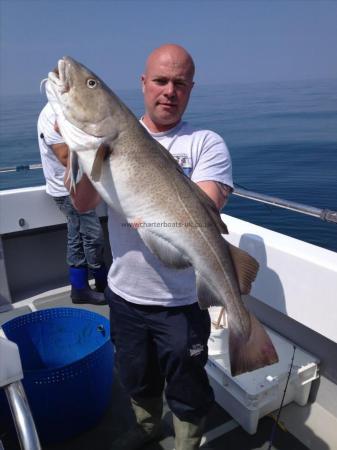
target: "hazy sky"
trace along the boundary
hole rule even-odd
[[[230,1],[226,0],[155,1],[51,0],[32,1],[0,0],[1,9],[0,46],[0,93],[34,93],[39,91],[39,83],[56,64],[60,56],[69,55],[83,63],[100,76],[112,89],[137,87],[147,54],[154,48],[166,42],[178,43],[186,47],[194,58],[197,66],[196,81],[200,84],[215,84],[219,83],[324,78],[337,78],[337,0],[265,0]]]

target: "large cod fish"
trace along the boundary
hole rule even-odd
[[[175,268],[193,267],[195,272],[199,305],[203,309],[216,305],[225,306],[228,316],[230,365],[233,376],[278,362],[277,354],[269,337],[262,325],[244,306],[241,295],[249,292],[259,266],[250,255],[226,242],[222,235],[228,232],[214,204],[202,190],[186,176],[171,154],[147,133],[139,121],[102,80],[84,66],[69,57],[65,57],[58,62],[58,68],[49,73],[46,88],[47,97],[57,115],[58,126],[71,152],[72,167],[71,176],[75,181],[78,166],[89,178],[105,202],[122,214],[129,223],[141,220],[146,223],[157,222],[176,222],[184,225],[177,227],[136,227],[141,238],[148,247],[165,265]]]

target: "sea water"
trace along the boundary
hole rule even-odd
[[[234,182],[239,187],[316,207],[337,210],[337,80],[304,81],[222,85],[214,86],[194,86],[185,119],[197,126],[214,130],[224,138],[232,156]],[[45,102],[45,96],[41,94],[22,96],[5,96],[1,97],[0,118],[0,190],[44,184],[42,170],[35,170],[5,173],[2,168],[31,164],[40,162],[36,128],[38,115]],[[337,252],[337,224],[324,222],[316,218],[232,196],[224,211],[231,215]],[[121,90],[116,92],[138,117],[143,113],[142,93],[138,90]]]

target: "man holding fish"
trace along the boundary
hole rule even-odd
[[[142,443],[159,435],[162,410],[162,395],[165,379],[167,384],[165,390],[167,400],[174,417],[173,421],[176,437],[176,449],[187,450],[199,448],[205,418],[214,398],[204,368],[207,358],[207,343],[210,332],[210,321],[208,311],[199,309],[196,296],[194,272],[192,268],[178,269],[168,268],[151,256],[151,263],[141,248],[138,254],[126,256],[127,260],[111,268],[110,290],[107,295],[111,310],[111,325],[114,332],[120,334],[117,338],[122,354],[119,359],[122,380],[131,396],[131,402],[139,425],[134,432],[116,442],[114,448],[141,448]],[[170,152],[181,165],[183,171],[207,193],[219,209],[223,207],[232,188],[231,160],[226,145],[217,134],[207,131],[195,130],[187,123],[182,121],[182,116],[187,106],[193,85],[194,65],[192,58],[183,48],[175,45],[166,45],[155,50],[148,58],[142,80],[145,108],[141,122],[148,132]],[[130,233],[139,239],[133,229],[123,228],[123,239],[126,243]],[[111,231],[116,233],[116,219]],[[138,271],[139,275],[134,278],[130,275]],[[117,245],[112,241],[112,249]]]
[[[146,113],[139,122],[111,90],[93,73],[67,56],[59,61],[57,70],[49,74],[46,89],[48,97],[56,96],[54,106],[62,133],[71,151],[68,186],[71,191],[75,206],[82,211],[95,207],[102,197],[108,204],[110,242],[114,260],[108,275],[107,299],[109,303],[112,335],[116,350],[120,379],[130,397],[137,422],[136,427],[125,436],[119,437],[112,447],[119,450],[140,448],[147,442],[160,438],[163,390],[173,415],[176,450],[194,450],[199,448],[206,416],[214,399],[204,367],[207,361],[207,343],[210,332],[210,319],[207,308],[212,305],[226,305],[229,325],[229,349],[232,375],[237,375],[277,361],[277,356],[268,336],[260,323],[244,306],[240,294],[248,293],[258,268],[257,262],[243,251],[229,245],[222,236],[227,230],[218,213],[226,202],[232,187],[231,163],[228,151],[222,138],[211,131],[195,129],[182,120],[194,82],[194,63],[187,51],[178,45],[169,44],[154,50],[148,58],[142,81]],[[78,180],[78,168],[85,174]]]

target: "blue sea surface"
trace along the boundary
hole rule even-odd
[[[185,118],[197,126],[214,130],[224,138],[232,155],[234,180],[238,187],[320,208],[337,211],[337,80],[304,81],[222,85],[216,86],[195,86]],[[41,169],[9,173],[2,173],[3,168],[40,162],[36,130],[37,117],[45,102],[45,96],[41,95],[7,96],[1,98],[0,117],[1,148],[0,159],[0,190],[45,184]],[[337,224],[324,222],[316,218],[232,196],[224,211],[231,215],[337,252]],[[143,113],[142,93],[138,90],[121,90],[116,92],[138,117]]]

